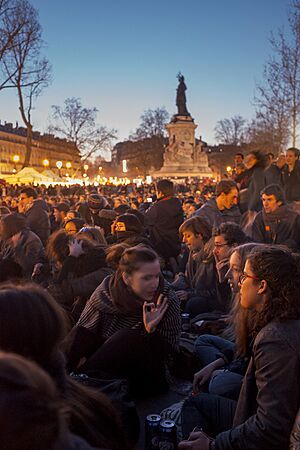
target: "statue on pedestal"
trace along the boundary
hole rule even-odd
[[[177,76],[179,83],[178,87],[177,88],[176,105],[178,110],[178,115],[186,116],[190,115],[187,109],[186,104],[186,97],[185,92],[187,88],[184,81],[184,76],[179,72],[178,76]]]

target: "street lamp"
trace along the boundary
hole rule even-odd
[[[87,173],[87,171],[89,167],[86,163],[84,166],[85,173],[86,171]]]
[[[61,177],[61,169],[63,164],[62,161],[57,161],[56,164],[57,167],[59,172],[59,177]]]
[[[45,168],[49,166],[49,160],[48,159],[44,159],[43,162],[43,164]]]
[[[19,162],[20,160],[20,156],[16,154],[15,154],[12,159],[13,159],[13,161],[15,164]]]
[[[67,162],[66,164],[66,168],[69,169],[73,166],[72,165],[71,162]]]
[[[232,170],[232,167],[231,166],[228,166],[227,165],[226,170],[229,174]]]

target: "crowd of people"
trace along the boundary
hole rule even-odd
[[[236,154],[232,173],[216,184],[208,180],[188,182],[178,185],[167,179],[139,187],[135,185],[86,187],[5,186],[0,189],[0,397],[0,413],[2,420],[2,440],[7,450],[80,450],[99,449],[124,450],[136,448],[139,432],[139,423],[133,401],[167,392],[181,353],[181,338],[188,336],[194,347],[190,357],[198,368],[191,374],[186,371],[186,380],[190,379],[192,392],[181,404],[177,422],[180,449],[205,450],[295,450],[300,448],[300,168],[298,149],[291,148],[277,157],[254,151],[246,155]]]

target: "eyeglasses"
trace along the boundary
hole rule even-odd
[[[219,247],[227,246],[230,244],[226,243],[222,243],[224,244],[220,243],[215,243],[214,246],[218,248]]]
[[[241,284],[246,280],[244,279],[248,278],[259,281],[261,280],[257,277],[249,275],[248,274],[244,272],[244,273],[240,275],[239,279],[239,283]]]

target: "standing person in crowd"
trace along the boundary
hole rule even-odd
[[[286,153],[286,165],[283,170],[282,175],[282,181],[284,188],[286,199],[288,203],[296,202],[300,202],[300,173],[299,150],[296,148],[289,148]]]
[[[245,159],[245,163],[247,170],[248,168],[249,183],[247,187],[248,210],[252,212],[257,212],[262,209],[262,205],[260,197],[260,192],[265,186],[265,169],[267,165],[267,160],[266,156],[259,151],[251,151]]]
[[[27,228],[26,223],[26,218],[22,215],[18,213],[11,213],[11,214],[1,217],[0,224],[0,238],[3,243],[1,246],[0,262],[1,260],[5,265],[5,261],[12,261],[20,266],[24,278],[30,279],[35,265],[45,263],[45,258],[44,249],[41,241],[37,235]]]
[[[201,217],[208,221],[211,227],[218,226],[224,222],[232,222],[239,223],[241,218],[241,214],[237,205],[238,203],[238,190],[237,186],[235,182],[231,180],[222,180],[216,185],[215,197],[210,200],[206,203],[198,210],[193,214],[198,217]]]
[[[39,237],[44,246],[45,246],[50,234],[50,223],[48,215],[48,209],[47,205],[45,201],[37,198],[37,193],[35,189],[31,187],[26,187],[21,190],[20,194],[18,207],[19,213],[24,214],[26,219],[26,223],[27,227]]]
[[[240,301],[243,308],[253,312],[253,329],[255,333],[251,359],[243,383],[238,402],[220,397],[207,395],[204,400],[203,393],[186,401],[182,415],[183,432],[186,437],[196,424],[203,428],[204,432],[192,433],[187,441],[182,442],[178,447],[183,450],[188,449],[201,450],[214,449],[219,450],[250,449],[263,450],[267,449],[278,450],[288,450],[291,433],[300,404],[300,306],[299,291],[300,287],[299,260],[288,251],[275,247],[265,247],[251,253],[247,258],[243,274],[240,280]],[[209,438],[207,434],[214,437]]]
[[[150,233],[150,239],[159,255],[168,260],[171,256],[176,258],[179,254],[181,249],[181,242],[178,230],[184,219],[183,212],[180,200],[174,196],[174,187],[173,182],[166,180],[160,180],[157,184],[157,201],[151,205],[145,214],[145,224],[148,228]]]
[[[276,184],[281,185],[282,171],[285,166],[286,162],[286,157],[284,153],[280,153],[276,161],[271,163],[271,165],[265,169],[265,186],[267,186],[271,184]]]
[[[178,349],[178,344],[180,329],[180,312],[178,299],[160,273],[160,265],[158,256],[152,249],[140,246],[136,246],[125,250],[119,262],[116,273],[106,278],[93,294],[87,304],[77,324],[70,333],[65,342],[65,346],[69,367],[77,371],[87,373],[107,372],[116,377],[124,377],[128,379],[132,391],[145,394],[160,392],[167,387],[165,376],[165,362],[168,355]],[[87,359],[84,364],[80,363],[82,357]]]
[[[286,204],[284,192],[279,185],[274,184],[268,186],[262,190],[261,195],[263,206],[263,210],[258,213],[252,225],[252,236],[255,242],[270,244],[281,244],[289,246],[298,251],[300,250],[300,215],[289,206]]]

